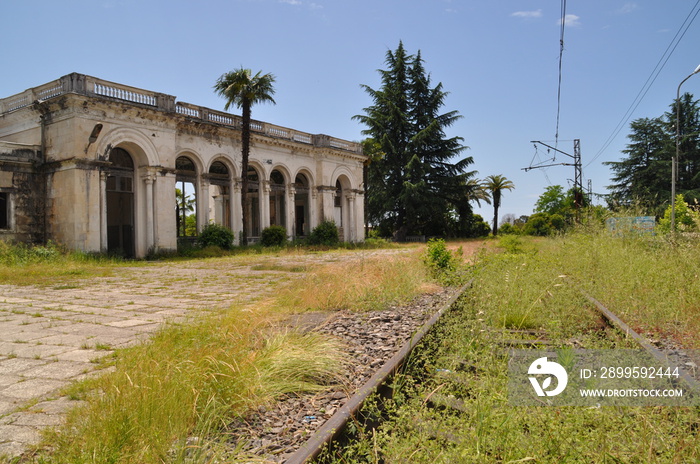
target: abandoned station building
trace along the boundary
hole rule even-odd
[[[51,240],[73,249],[91,252],[112,252],[141,258],[148,253],[175,249],[179,238],[201,231],[209,222],[229,227],[237,238],[242,229],[241,190],[241,119],[234,115],[178,101],[173,96],[117,84],[74,72],[57,80],[0,100],[0,239],[39,243]],[[252,242],[271,224],[285,227],[290,238],[305,237],[323,219],[334,219],[345,242],[363,240],[363,164],[366,160],[360,144],[322,135],[316,135],[253,120],[252,127],[247,204],[249,223],[247,235]],[[187,213],[194,216],[186,228]]]

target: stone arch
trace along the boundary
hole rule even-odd
[[[207,169],[206,176],[208,183],[208,194],[206,200],[206,205],[208,222],[214,223],[228,228],[233,230],[233,219],[234,213],[232,207],[235,173],[233,165],[226,157],[215,157],[211,162]]]
[[[111,164],[104,169],[105,179],[105,206],[106,240],[106,251],[111,254],[121,255],[130,259],[136,256],[136,237],[135,224],[136,220],[135,187],[135,170],[134,157],[124,148],[116,147],[111,149],[106,160]]]
[[[98,160],[106,162],[101,168],[100,185],[100,248],[104,251],[110,251],[136,257],[144,256],[155,241],[153,224],[155,219],[153,199],[154,167],[160,164],[157,151],[151,139],[137,130],[123,127],[118,127],[107,132],[97,140],[96,151]],[[126,169],[121,161],[110,159],[112,153],[118,153],[122,150],[129,154],[131,168]],[[115,213],[117,206],[120,202],[123,209],[121,214]],[[131,192],[126,191],[128,182],[131,184]],[[127,203],[131,203],[130,212]],[[116,166],[112,162],[117,161]]]
[[[200,190],[201,186],[200,177],[202,170],[202,165],[201,161],[197,155],[191,151],[180,151],[175,158],[175,203],[176,225],[177,237],[186,240],[195,236],[201,228],[202,222],[201,214],[204,204],[201,199]]]
[[[258,162],[251,160],[248,165],[248,189],[245,207],[247,211],[248,223],[248,230],[245,232],[248,238],[253,241],[260,236],[262,230],[265,226],[264,218],[266,217],[265,212],[265,200],[267,196],[266,188],[267,188],[266,178],[267,174],[263,166]]]
[[[354,223],[353,206],[350,199],[355,197],[350,193],[352,185],[350,178],[342,172],[337,176],[334,184],[335,190],[333,197],[334,214],[333,217],[338,228],[341,240],[346,241],[352,241],[354,238],[352,232],[354,228]]]
[[[331,185],[335,185],[338,180],[342,178],[342,183],[344,188],[348,190],[356,189],[359,184],[358,182],[354,182],[354,176],[350,170],[345,166],[338,166],[334,171],[331,177]]]
[[[144,134],[135,129],[120,127],[107,132],[103,137],[98,138],[96,150],[100,159],[106,161],[112,148],[120,147],[128,151],[134,159],[135,164],[137,168],[143,166],[157,166],[161,164],[159,155],[152,140]]]
[[[308,236],[315,225],[315,202],[313,174],[308,168],[302,168],[297,171],[292,181],[294,188],[294,205],[293,210],[294,216],[293,227],[294,237],[301,237]]]
[[[289,173],[283,166],[277,165],[271,170],[269,178],[269,219],[270,225],[275,225],[287,228],[287,221],[290,216],[288,209],[289,203],[288,197],[289,187]]]

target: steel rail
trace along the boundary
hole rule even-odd
[[[663,363],[669,362],[667,358],[662,351],[649,342],[647,339],[635,331],[627,324],[595,298],[581,289],[581,292],[590,302],[594,304],[603,317],[613,326],[625,334],[631,337],[645,349],[650,354],[657,360]],[[683,379],[693,390],[700,392],[700,383],[679,367],[679,378]]]
[[[395,374],[404,363],[413,350],[436,323],[444,313],[448,311],[457,300],[472,285],[473,279],[462,287],[415,333],[412,338],[359,389],[356,394],[352,397],[326,422],[291,456],[286,460],[284,464],[302,464],[318,456],[326,445],[338,436],[344,429],[348,422],[358,414],[367,398],[375,392]]]

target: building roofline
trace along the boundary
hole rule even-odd
[[[15,95],[0,99],[0,116],[32,105],[38,101],[44,101],[70,93],[125,102],[141,106],[145,106],[157,111],[179,114],[189,119],[241,130],[242,121],[240,116],[187,103],[177,101],[175,96],[129,86],[78,73],[71,73],[51,82],[29,89]],[[352,142],[322,134],[312,134],[260,121],[252,120],[251,132],[266,136],[324,148],[328,148],[363,156],[362,144],[356,142]]]

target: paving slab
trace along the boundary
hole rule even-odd
[[[183,322],[199,312],[229,307],[233,304],[251,306],[261,295],[270,294],[281,279],[299,277],[300,273],[289,274],[251,271],[252,261],[300,265],[326,263],[332,256],[332,261],[360,259],[360,255],[347,252],[325,254],[302,254],[278,257],[266,256],[170,263],[149,263],[136,266],[115,268],[112,276],[76,280],[66,284],[32,286],[0,285],[0,456],[18,457],[30,446],[39,443],[41,428],[60,424],[68,410],[84,403],[59,396],[61,388],[77,380],[114,371],[114,367],[102,369],[95,359],[110,355],[113,351],[94,349],[100,344],[106,347],[119,348],[144,342],[167,321]],[[377,250],[376,253],[397,253],[396,250]],[[371,252],[364,251],[361,258],[366,259]]]

